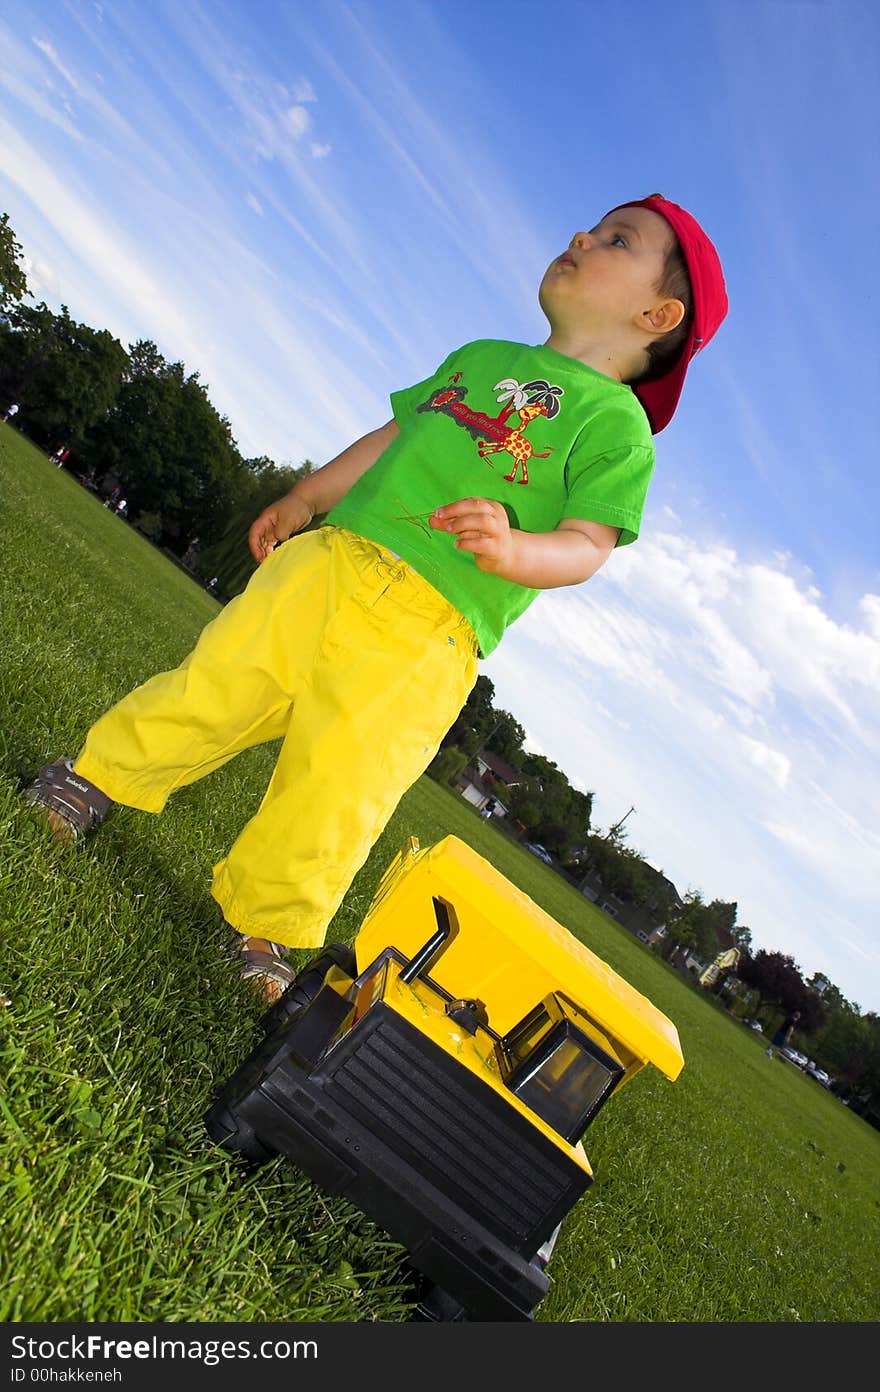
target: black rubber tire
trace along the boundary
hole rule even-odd
[[[240,1156],[254,1166],[260,1166],[272,1159],[278,1153],[263,1143],[249,1125],[233,1114],[219,1101],[206,1114],[204,1120],[207,1131],[212,1140],[224,1150]]]
[[[468,1312],[463,1304],[436,1284],[424,1281],[419,1294],[417,1304],[412,1308],[408,1322],[469,1322]]]
[[[316,997],[331,966],[338,966],[353,979],[357,972],[355,952],[349,945],[338,943],[331,943],[324,947],[318,955],[307,962],[281,996],[261,1018],[261,1027],[267,1034],[271,1034]]]

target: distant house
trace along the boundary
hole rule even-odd
[[[474,757],[473,763],[464,769],[454,781],[454,786],[465,799],[481,811],[492,798],[496,801],[491,816],[496,817],[508,817],[511,811],[504,801],[504,791],[525,781],[525,776],[514,769],[502,759],[489,751],[480,750]]]
[[[525,775],[514,769],[502,759],[490,751],[480,750],[474,757],[474,764],[479,775],[486,778],[491,782],[508,787],[513,787],[529,781]]]
[[[599,875],[594,871],[588,871],[579,882],[578,889],[602,910],[619,921],[647,945],[653,946],[665,938],[668,931],[659,907],[667,893],[674,913],[681,912],[685,906],[675,886],[662,872],[645,862],[645,869],[649,879],[653,884],[653,890],[643,904],[637,904],[624,900],[605,888]]]

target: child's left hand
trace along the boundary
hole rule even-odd
[[[511,530],[506,510],[501,503],[494,500],[473,497],[456,501],[438,508],[429,518],[430,525],[436,530],[458,533],[458,539],[455,543],[456,549],[473,552],[477,566],[483,571],[502,575],[513,566],[515,548],[514,535]]]

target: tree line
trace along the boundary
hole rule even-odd
[[[125,348],[110,332],[75,321],[64,304],[56,314],[44,301],[30,306],[21,248],[4,213],[0,219],[0,401],[19,404],[16,425],[45,450],[70,449],[69,468],[100,486],[118,484],[127,499],[129,519],[155,542],[179,555],[198,553],[200,573],[209,565],[227,594],[238,593],[255,567],[243,542],[250,522],[266,504],[289,490],[295,479],[312,470],[310,460],[295,468],[276,465],[269,457],[246,458],[239,452],[228,419],[216,410],[198,373],[165,358],[151,340],[139,340]]]
[[[21,248],[4,213],[0,218],[0,404],[19,403],[18,425],[46,451],[67,447],[71,452],[69,467],[97,484],[119,484],[126,497],[131,521],[151,539],[180,558],[187,556],[203,579],[215,578],[217,591],[229,598],[242,591],[256,566],[245,542],[250,521],[270,502],[286,493],[314,465],[280,466],[266,456],[245,459],[238,450],[228,419],[216,410],[198,373],[165,358],[151,340],[138,340],[126,349],[111,333],[74,321],[63,304],[57,314],[43,302],[30,306]],[[880,1110],[880,1022],[875,1014],[864,1015],[830,983],[821,994],[784,953],[753,950],[750,928],[737,923],[737,903],[707,901],[693,888],[678,902],[639,852],[628,846],[621,826],[600,837],[591,827],[593,794],[575,789],[554,761],[524,749],[525,730],[510,712],[495,707],[493,683],[481,674],[428,771],[436,780],[450,784],[481,749],[493,752],[521,775],[517,785],[504,790],[504,804],[525,835],[545,846],[572,877],[593,871],[606,889],[631,906],[645,906],[667,930],[663,953],[672,959],[688,948],[706,963],[731,942],[742,952],[737,974],[757,1002],[754,1010],[771,1026],[782,1012],[801,1011],[799,1035],[810,1040],[810,1053],[849,1089],[855,1101]]]

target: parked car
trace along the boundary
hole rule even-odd
[[[553,864],[552,858],[544,846],[539,843],[525,843],[523,847],[549,865]]]
[[[830,1089],[831,1085],[831,1079],[829,1074],[824,1070],[817,1067],[813,1061],[809,1061],[805,1070],[806,1074],[819,1082],[825,1087]]]
[[[763,1028],[759,1020],[753,1019],[746,1019],[744,1022],[749,1028],[756,1032],[763,1033]]]
[[[809,1062],[806,1056],[790,1046],[783,1046],[779,1052],[790,1061],[803,1070]]]

